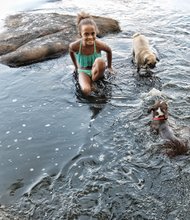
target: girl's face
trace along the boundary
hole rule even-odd
[[[83,40],[85,46],[86,45],[94,45],[94,42],[96,38],[96,30],[94,25],[82,25],[81,28],[81,36]]]

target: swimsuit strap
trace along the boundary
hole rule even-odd
[[[80,41],[79,52],[81,54],[82,45],[82,41]]]
[[[94,40],[94,55],[96,52],[96,44]]]

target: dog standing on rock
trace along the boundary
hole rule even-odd
[[[176,137],[174,133],[168,124],[168,120],[167,122],[168,116],[168,107],[166,102],[164,101],[156,101],[154,105],[150,108],[149,107],[148,113],[151,113],[152,111],[153,117],[151,124],[151,127],[153,131],[157,131],[155,132],[160,135],[166,142],[164,143],[164,147],[170,150],[166,153],[170,156],[175,156],[187,153],[188,149],[188,142]]]
[[[156,65],[156,64],[159,60],[155,53],[150,49],[150,47],[148,39],[143,35],[139,33],[137,33],[133,35],[133,61],[137,66],[137,70],[138,74],[141,68],[145,68],[146,70],[151,69],[153,69]]]

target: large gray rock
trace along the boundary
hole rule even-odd
[[[7,65],[12,67],[16,67],[33,63],[60,56],[68,52],[68,46],[70,42],[74,41],[77,37],[76,17],[74,16],[55,13],[23,13],[10,16],[6,18],[5,23],[6,31],[0,34],[0,62]],[[94,19],[100,31],[99,37],[104,36],[109,33],[116,33],[120,31],[119,25],[117,21],[113,19],[103,17],[93,16]]]

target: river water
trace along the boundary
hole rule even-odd
[[[167,0],[152,1],[148,0],[103,0],[83,0],[43,1],[22,1],[21,5],[11,4],[3,9],[4,15],[24,10],[40,9],[44,12],[56,12],[75,15],[82,10],[87,11],[94,15],[110,17],[118,20],[122,29],[121,33],[106,36],[102,40],[108,43],[113,51],[113,65],[116,71],[116,75],[108,76],[98,85],[100,89],[99,93],[88,99],[83,98],[79,93],[73,72],[73,66],[68,55],[56,59],[18,68],[10,68],[1,64],[0,83],[1,122],[0,129],[0,205],[10,206],[9,211],[23,219],[51,220],[64,219],[89,220],[126,219],[169,219],[190,219],[190,160],[188,154],[171,158],[160,151],[162,141],[160,137],[151,133],[148,124],[152,117],[147,114],[147,110],[159,96],[167,101],[169,106],[169,120],[177,134],[182,136],[189,140],[190,116],[189,110],[190,96],[190,8],[188,0],[177,1]],[[131,62],[132,35],[136,32],[141,32],[148,37],[153,48],[157,53],[160,60],[152,75],[147,77],[137,75],[136,69]]]

